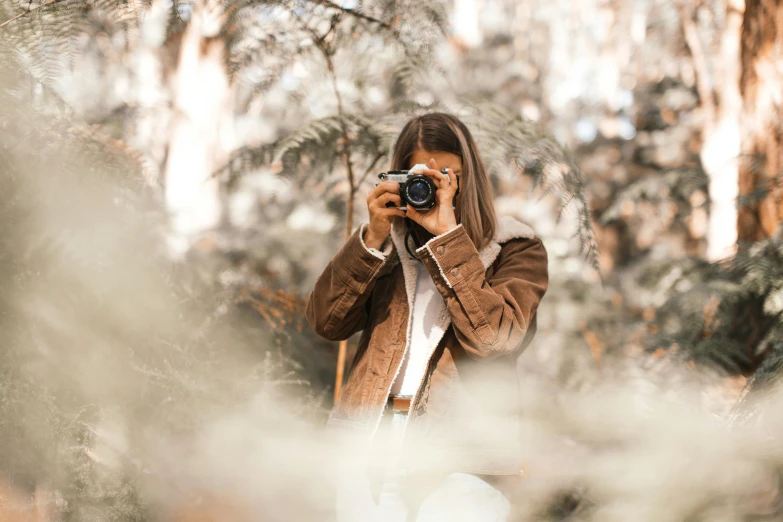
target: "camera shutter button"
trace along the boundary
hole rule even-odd
[[[440,255],[443,255],[445,252],[445,247],[441,245],[436,248],[436,252]]]

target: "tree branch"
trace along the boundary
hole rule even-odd
[[[338,87],[336,71],[333,59],[334,50],[330,47],[327,37],[332,34],[336,26],[337,20],[333,18],[329,31],[320,38],[312,29],[307,28],[313,36],[314,42],[323,55],[326,62],[332,85],[336,99],[338,115],[340,120],[343,142],[343,152],[347,173],[347,178],[349,185],[349,192],[347,200],[347,209],[346,240],[352,234],[353,222],[354,200],[357,187],[351,154],[351,142],[345,118],[345,112],[342,97]]]
[[[343,149],[349,185],[349,191],[346,230],[346,237],[349,238],[351,234],[353,226],[353,220],[354,200],[357,187],[355,177],[351,155],[351,143],[344,115],[344,108],[341,96],[338,89],[336,74],[332,60],[331,55],[327,55],[328,67],[332,77],[333,86],[337,100],[338,112],[341,124],[343,136]]]
[[[357,187],[360,187],[374,168],[378,161],[383,158],[386,154],[380,151],[375,157],[360,179],[357,183]]]
[[[351,142],[345,118],[343,100],[338,87],[336,71],[333,59],[334,49],[330,48],[330,44],[327,40],[328,36],[334,32],[336,25],[339,21],[339,17],[337,16],[332,19],[329,31],[320,38],[311,28],[307,28],[313,36],[314,43],[323,55],[326,61],[337,103],[337,108],[341,126],[343,142],[343,154],[346,167],[349,190],[347,197],[346,220],[346,239],[350,238],[353,226],[354,202],[357,187],[351,155]],[[338,358],[336,370],[334,397],[334,404],[338,402],[341,394],[347,350],[347,338],[340,341],[338,349]]]
[[[14,21],[19,19],[27,15],[32,12],[55,3],[62,1],[63,0],[47,0],[46,2],[35,8],[23,12],[18,15],[11,18],[1,23],[0,24],[0,29],[7,25]]]
[[[377,24],[389,30],[394,31],[393,27],[389,24],[380,20],[352,9],[342,7],[330,0],[309,0],[312,2],[319,5],[339,10],[344,13],[369,22]]]
[[[696,80],[696,86],[699,97],[701,100],[707,123],[710,127],[716,123],[716,113],[717,105],[713,89],[709,85],[708,61],[701,42],[696,25],[693,20],[689,0],[683,0],[679,5],[683,30],[686,44],[689,49],[693,59],[693,63]]]

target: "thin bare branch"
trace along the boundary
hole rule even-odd
[[[329,0],[309,0],[312,2],[319,5],[339,10],[344,13],[369,22],[377,24],[389,30],[394,31],[393,27],[389,24],[380,20],[355,10],[343,7]]]
[[[21,13],[20,14],[9,19],[4,22],[0,23],[0,29],[7,25],[14,21],[19,19],[27,15],[32,12],[55,3],[62,1],[63,0],[47,0],[47,1],[34,9],[30,9]]]
[[[715,124],[717,106],[714,91],[710,86],[709,77],[708,59],[706,55],[695,23],[693,19],[693,14],[689,0],[680,0],[679,5],[681,19],[685,40],[693,59],[693,63],[696,79],[696,86],[702,105],[707,123],[711,126]]]
[[[351,142],[346,122],[343,100],[338,86],[336,70],[333,59],[334,52],[326,38],[334,31],[336,20],[333,19],[330,30],[320,38],[312,29],[308,28],[313,36],[314,42],[323,55],[326,62],[337,104],[337,109],[342,131],[343,145],[343,152],[347,173],[347,178],[349,185],[349,192],[347,200],[347,210],[346,239],[351,236],[353,225],[353,219],[354,199],[357,187],[356,178],[354,173],[353,162],[351,156]]]
[[[317,35],[311,28],[307,28],[313,36],[314,43],[323,55],[327,65],[337,103],[337,108],[341,126],[343,142],[343,153],[347,174],[349,189],[346,201],[346,239],[350,238],[353,228],[354,202],[357,189],[357,185],[351,153],[351,142],[346,122],[343,101],[338,85],[336,71],[333,59],[334,49],[330,48],[330,43],[327,39],[334,31],[340,17],[334,17],[331,22],[330,29],[322,36]],[[339,400],[342,387],[347,349],[347,339],[339,342],[334,394],[335,405]]]
[[[360,187],[364,182],[370,173],[371,173],[375,166],[386,154],[380,151],[375,157],[360,179],[357,183],[357,187]]]

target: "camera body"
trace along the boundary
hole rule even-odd
[[[398,183],[400,187],[400,196],[402,203],[401,210],[406,209],[408,204],[418,210],[428,210],[434,207],[436,199],[436,192],[437,188],[432,180],[428,177],[419,173],[421,169],[428,167],[421,165],[415,165],[411,170],[394,170],[379,174],[380,181],[392,181]],[[448,169],[442,169],[441,173],[448,176]],[[457,195],[459,192],[459,176],[457,176]],[[456,193],[452,205],[456,208]],[[386,207],[393,207],[394,203],[389,202]]]

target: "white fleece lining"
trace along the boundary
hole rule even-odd
[[[392,243],[387,240],[385,240],[382,246],[382,251],[377,249],[368,247],[365,243],[363,237],[366,230],[369,224],[363,223],[360,228],[359,236],[361,243],[365,250],[380,260],[385,261],[387,257],[391,252],[392,247]]]
[[[406,292],[409,309],[409,313],[404,352],[387,392],[387,396],[401,369],[404,358],[410,342],[413,306],[415,295],[419,260],[410,258],[404,245],[406,229],[404,222],[401,218],[393,219],[390,237],[397,251],[402,266]],[[486,270],[497,258],[501,249],[501,244],[515,238],[532,238],[536,237],[531,227],[510,216],[503,216],[498,219],[498,225],[494,239],[478,253]],[[436,321],[432,328],[430,338],[430,352],[427,358],[427,367],[433,354],[451,323],[451,318],[444,299],[438,312]],[[426,376],[426,371],[411,402],[408,414],[409,419],[417,396]],[[383,408],[378,418],[373,435],[380,424],[383,413]],[[462,226],[461,225],[438,237],[442,237]],[[429,242],[423,246],[428,247]],[[448,285],[448,280],[444,277]]]
[[[409,309],[408,321],[404,351],[387,392],[387,396],[398,376],[411,340],[413,313],[419,266],[419,260],[411,258],[408,254],[404,244],[406,228],[402,219],[393,221],[391,233],[392,241],[398,252],[403,271],[406,293]],[[428,367],[433,352],[437,347],[451,322],[445,303],[445,300],[441,299],[441,304],[436,314],[437,319],[431,330],[429,352],[426,358]],[[419,384],[411,402],[403,431],[403,437],[417,395],[426,376],[426,371]]]
[[[418,273],[418,260],[411,259],[407,253],[404,246],[404,230],[400,238],[398,228],[405,228],[400,226],[394,227],[402,219],[392,221],[391,234],[392,243],[396,249],[401,262],[405,284],[406,294],[409,312],[406,330],[405,343],[402,356],[387,390],[386,391],[387,398],[401,370],[404,359],[409,346],[412,332],[413,313],[412,313],[415,296],[416,284]],[[379,414],[376,423],[371,435],[371,439],[375,435],[383,417],[383,412],[385,408],[385,402]],[[431,353],[428,357],[428,363],[431,356]]]

